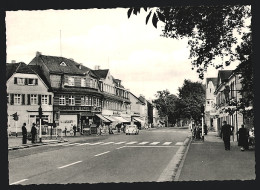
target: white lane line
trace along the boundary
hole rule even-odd
[[[76,146],[81,146],[91,144],[89,143],[82,143]]]
[[[164,145],[169,145],[173,142],[166,142],[164,143],[162,144]]]
[[[130,142],[125,144],[133,144],[137,143],[137,141],[134,141]]]
[[[104,152],[96,155],[94,156],[99,156],[110,152],[111,151],[106,151],[108,152]]]
[[[117,144],[122,144],[126,142],[127,141],[124,141],[115,143],[116,144],[119,145]]]
[[[70,143],[59,143],[55,144],[50,144],[47,146],[61,146],[69,144]]]
[[[126,147],[124,146],[120,147],[115,149],[120,149]]]
[[[67,167],[81,162],[83,161],[79,161],[66,165],[59,167],[58,166],[59,169]]]
[[[70,143],[72,144],[67,144],[61,146],[68,146],[77,145],[81,143]]]
[[[178,142],[174,145],[183,145],[183,142]]]
[[[142,142],[138,144],[143,145],[148,143],[150,142]]]
[[[163,147],[166,148],[171,147],[175,147],[175,148],[178,146],[164,146],[166,145],[162,146],[158,145],[154,146],[150,145],[144,145],[140,146],[141,145],[137,146],[123,146],[125,147],[138,148],[143,148],[141,147],[147,148],[145,147],[149,148],[154,147],[155,148],[159,148]]]
[[[115,142],[109,142],[105,143],[100,145],[106,145],[114,143]]]
[[[22,180],[9,184],[12,185],[17,184],[28,180],[29,179],[22,179]]]
[[[96,145],[104,143],[102,142],[96,142],[98,143],[89,144],[92,145]]]
[[[154,143],[150,143],[150,145],[155,145],[161,143],[159,142],[152,142]]]

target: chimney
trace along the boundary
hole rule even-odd
[[[11,63],[16,63],[16,60],[11,60]]]
[[[40,56],[41,54],[41,52],[37,51],[36,53],[36,57]]]
[[[100,65],[95,65],[94,70],[100,70]]]
[[[78,66],[80,70],[82,68],[82,64],[80,62]]]

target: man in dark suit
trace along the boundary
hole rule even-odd
[[[232,130],[230,125],[226,123],[228,122],[224,121],[223,120],[223,124],[222,126],[220,135],[222,138],[224,142],[225,150],[230,150],[230,135],[232,134]]]
[[[22,134],[23,138],[22,139],[23,144],[26,144],[27,142],[27,130],[25,126],[26,126],[26,123],[23,123],[22,130]]]

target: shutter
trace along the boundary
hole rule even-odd
[[[14,103],[14,94],[10,94],[11,99],[10,104],[13,105]]]
[[[69,105],[69,96],[67,95],[66,94],[65,99],[66,105]]]
[[[52,95],[49,95],[49,105],[52,105]]]
[[[35,79],[35,85],[38,85],[38,79]]]
[[[41,95],[38,95],[38,105],[41,105]]]
[[[14,84],[17,84],[17,77],[14,77]]]
[[[22,94],[22,105],[25,105],[25,94]]]
[[[30,94],[28,94],[27,97],[27,102],[29,106],[30,104]]]
[[[28,80],[30,79],[26,78],[25,79],[25,85],[28,85]]]

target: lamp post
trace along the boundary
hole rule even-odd
[[[201,108],[202,122],[202,141],[204,141],[204,105],[202,105]]]
[[[42,136],[41,125],[42,114],[42,111],[41,104],[38,109],[39,117],[40,128],[39,129],[39,141],[41,144],[42,140]]]

